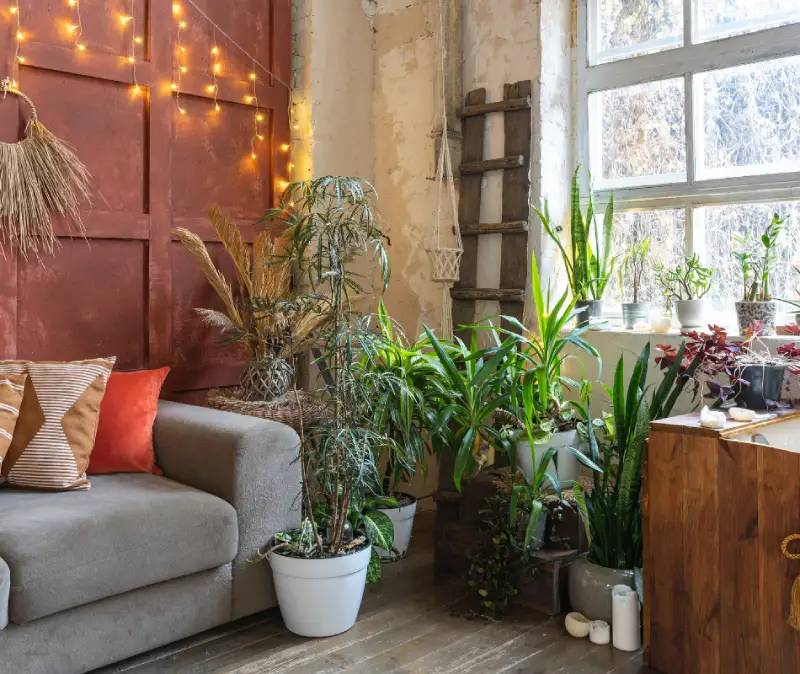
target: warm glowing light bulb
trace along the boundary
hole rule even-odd
[[[299,124],[296,124],[291,127],[295,130],[299,130],[300,128]]]
[[[127,58],[128,63],[132,64],[135,63],[135,57],[131,56]]]
[[[181,8],[180,4],[176,3],[173,3],[172,8],[173,14],[178,14],[181,12]]]
[[[288,205],[290,209],[295,207],[295,203],[292,201],[290,201]]]
[[[172,89],[170,90],[177,91],[178,89],[178,84],[176,83],[172,83],[170,87]]]
[[[18,86],[18,84],[16,80],[12,80],[11,85],[12,87],[16,89]]]
[[[251,153],[251,159],[254,159],[255,160],[257,156],[256,153]]]
[[[123,25],[126,25],[130,20],[131,22],[132,18],[133,17],[124,15],[120,17],[120,20]]]
[[[77,4],[77,0],[68,0],[67,4],[71,7],[75,7]]]
[[[263,121],[264,118],[262,114],[257,114],[255,117],[256,121],[260,122]]]
[[[220,112],[221,108],[220,108],[219,104],[215,104],[215,112]]]
[[[263,141],[264,139],[265,138],[261,135],[257,135],[257,139],[260,141]]]
[[[217,55],[219,52],[219,48],[216,46],[214,46],[211,50],[211,54],[213,55]]]
[[[86,46],[84,44],[80,43],[79,43],[75,45],[80,51],[84,51],[86,50]]]
[[[283,180],[280,180],[278,184],[280,189],[283,191],[284,190],[289,186],[289,183],[287,181]]]
[[[25,58],[21,56],[18,56],[17,58],[19,63],[25,63]]]
[[[213,67],[213,70],[215,74],[219,74],[221,70],[221,66],[219,63],[215,63]]]
[[[288,144],[285,144],[281,145],[281,150],[285,152],[288,152],[290,148],[290,145]]]
[[[249,95],[245,97],[245,101],[248,103],[252,103],[255,99],[252,95]]]
[[[24,34],[21,32],[17,32],[16,36],[19,41],[20,39],[20,41],[24,39]]]
[[[215,91],[216,87],[216,86],[212,84],[207,86],[207,90],[209,93],[213,93]]]
[[[18,8],[14,6],[10,7],[10,12],[12,15],[17,13],[18,12]]]
[[[138,96],[141,90],[140,86],[138,84],[134,86],[133,90],[133,94]]]
[[[257,78],[257,77],[256,73],[250,73],[249,77],[250,77],[251,80],[256,80]]]
[[[77,25],[71,24],[67,24],[67,29],[69,33],[74,33],[80,27]]]
[[[185,53],[186,52],[186,48],[183,46],[179,46],[179,49],[180,51]]]
[[[143,42],[143,38],[140,36],[136,36],[134,39],[135,43],[140,44],[144,43]]]
[[[181,115],[185,115],[186,114],[186,110],[183,108],[179,108],[179,111]]]
[[[181,21],[180,23],[179,21],[179,28],[184,29],[188,26],[187,25],[185,21]]]
[[[188,70],[189,69],[185,66],[180,66],[180,72],[182,73],[186,73]]]

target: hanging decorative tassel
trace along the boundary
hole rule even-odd
[[[0,80],[0,91],[5,99],[7,94],[17,95],[29,104],[31,113],[27,136],[17,143],[0,143],[0,249],[9,248],[20,252],[25,259],[31,251],[38,257],[40,250],[51,254],[57,244],[51,218],[54,213],[62,216],[68,224],[74,224],[82,234],[83,230],[79,204],[90,196],[88,171],[68,145],[53,134],[39,121],[36,109],[30,98],[11,86],[10,79]]]
[[[800,575],[795,580],[793,584],[791,596],[790,611],[788,623],[795,630],[800,631]],[[782,552],[789,560],[800,560],[800,554],[794,554],[789,552],[788,547],[791,542],[795,540],[800,540],[800,534],[796,534],[787,537],[782,544]]]

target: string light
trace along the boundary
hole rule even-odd
[[[258,142],[264,139],[260,131],[260,124],[263,120],[263,116],[260,112],[257,94],[257,83],[258,79],[255,70],[255,61],[253,58],[253,70],[249,76],[251,87],[251,94],[246,97],[248,103],[252,103],[255,105],[254,120],[254,135],[251,141],[251,158],[256,159],[255,145]]]
[[[68,23],[67,27],[69,35],[74,38],[74,46],[79,51],[85,51],[86,47],[82,40],[82,34],[83,30],[81,13],[80,8],[80,0],[68,0],[67,5],[74,9],[74,23]]]
[[[24,38],[21,27],[21,13],[19,7],[16,6],[12,8],[12,14],[15,18],[16,26],[16,36],[14,60],[12,67],[12,87],[17,88],[18,86],[17,80],[19,77],[19,65],[25,63],[25,58],[20,53],[21,42]]]
[[[136,46],[137,42],[135,14],[135,0],[130,0],[130,15],[122,18],[122,22],[124,29],[129,27],[131,40],[130,53],[127,59],[128,63],[131,64],[133,84],[132,92],[134,96],[140,94],[140,88],[137,77],[136,66]]]
[[[219,69],[218,57],[220,53],[219,48],[217,44],[216,29],[214,29],[213,36],[213,45],[210,51],[213,61],[214,61],[210,69],[210,74],[212,78],[212,83],[208,89],[213,97],[213,112],[220,113],[220,107],[218,101],[218,94],[219,90],[217,76]]]
[[[188,71],[182,60],[184,58],[185,50],[181,42],[182,33],[187,27],[186,21],[178,20],[177,27],[175,62],[176,77],[175,82],[171,85],[171,89],[176,93],[175,99],[178,112],[182,115],[186,115],[186,110],[181,106],[180,99],[180,89],[182,74]],[[177,3],[172,4],[173,15],[177,17],[181,14],[181,6]]]

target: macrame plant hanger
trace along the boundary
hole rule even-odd
[[[459,223],[455,182],[450,151],[445,76],[445,70],[447,54],[444,35],[444,10],[442,0],[439,0],[439,6],[441,57],[442,135],[436,178],[437,190],[435,209],[435,224],[431,244],[428,250],[432,265],[432,279],[442,285],[441,337],[448,340],[453,339],[452,304],[450,290],[453,284],[460,279],[460,263],[463,252]],[[443,247],[441,232],[445,177],[452,211],[455,236],[455,247]]]
[[[31,116],[26,131],[26,136],[16,143],[0,143],[0,253],[6,248],[19,251],[25,259],[31,251],[38,257],[41,250],[51,254],[57,245],[57,239],[53,229],[51,217],[54,213],[63,217],[68,225],[73,224],[83,233],[80,211],[80,201],[90,199],[89,174],[86,168],[68,145],[53,134],[39,121],[36,108],[31,99],[12,85],[9,77],[0,81],[1,102],[10,94],[19,97],[30,106]]]

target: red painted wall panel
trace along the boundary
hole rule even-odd
[[[133,13],[142,44],[137,44],[136,80],[127,58],[131,49],[129,25],[120,20],[131,12],[131,0],[81,0],[84,51],[77,51],[67,25],[75,20],[66,2],[32,1],[19,3],[24,39],[19,50],[25,61],[13,75],[36,103],[41,120],[55,133],[73,145],[93,176],[93,202],[83,210],[86,238],[74,238],[61,221],[55,224],[62,245],[53,257],[25,261],[8,254],[0,260],[0,358],[69,359],[116,354],[120,369],[173,365],[166,389],[172,398],[201,402],[206,388],[236,383],[242,358],[235,348],[218,346],[218,335],[199,323],[194,306],[220,307],[210,288],[169,233],[174,226],[185,226],[200,234],[222,266],[230,269],[204,214],[212,203],[219,203],[233,212],[248,239],[252,238],[251,222],[273,203],[276,182],[288,178],[288,158],[280,146],[289,142],[288,91],[255,66],[184,1],[182,18],[188,23],[182,37],[187,73],[183,74],[180,100],[188,115],[179,116],[170,83],[175,80],[176,27],[171,0],[133,0]],[[290,0],[198,0],[198,5],[262,64],[290,82]],[[25,107],[11,97],[0,101],[0,141],[12,142],[20,138],[29,114]],[[0,76],[11,71],[15,51],[15,18],[3,7],[0,17]],[[222,70],[219,80],[220,113],[215,112],[209,91],[210,49],[216,43],[220,49]],[[257,89],[264,141],[255,141],[256,160],[252,160],[255,109],[246,103],[252,71],[258,72]],[[134,96],[134,80],[143,88]]]

